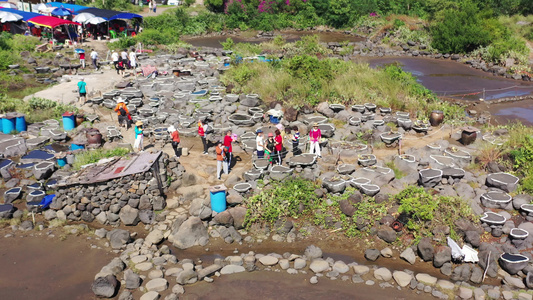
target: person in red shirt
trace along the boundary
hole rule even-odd
[[[274,137],[275,144],[275,148],[276,152],[275,156],[277,157],[277,161],[278,165],[281,165],[282,161],[282,157],[281,154],[283,146],[283,139],[281,135],[281,133],[279,129],[276,129],[275,132],[275,139]]]
[[[85,54],[86,53],[83,52],[79,53],[80,64],[81,64],[82,69],[85,69]]]
[[[204,148],[203,154],[206,155],[208,154],[208,149],[207,142],[206,138],[207,124],[204,123],[204,121],[200,120],[198,122],[198,133],[201,138],[203,144],[203,148]]]
[[[178,146],[180,142],[180,138],[178,130],[173,126],[169,126],[168,130],[171,134],[172,143],[172,147],[174,151],[176,158],[178,158],[180,157],[180,153],[178,151]]]
[[[233,139],[231,135],[232,135],[232,131],[230,130],[229,130],[224,138],[223,143],[227,150],[228,172],[231,168],[232,154],[232,145]]]

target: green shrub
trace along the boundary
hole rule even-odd
[[[18,52],[24,51],[28,51],[32,52],[34,51],[36,46],[40,44],[39,38],[32,36],[27,36],[20,34],[18,34],[13,36],[13,40],[12,41],[13,45],[12,49]]]
[[[155,29],[144,29],[136,38],[142,43],[148,45],[163,45],[175,43],[179,42],[179,34],[176,32],[171,32],[170,30],[161,32]]]
[[[249,227],[252,223],[260,222],[273,223],[279,219],[285,217],[296,217],[301,214],[311,207],[317,200],[315,192],[316,186],[313,182],[300,178],[289,178],[291,179],[271,183],[271,186],[266,188],[260,193],[249,198],[244,201],[247,211],[245,222]]]
[[[117,41],[109,43],[108,44],[108,48],[111,49],[126,49],[128,48],[136,45],[137,41],[134,37],[120,37]]]

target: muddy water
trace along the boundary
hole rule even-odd
[[[533,94],[533,83],[502,78],[498,76],[494,76],[490,73],[472,68],[465,64],[459,62],[447,60],[440,60],[428,58],[400,57],[389,57],[385,58],[371,58],[361,59],[361,61],[367,62],[373,67],[381,66],[393,63],[399,63],[404,70],[413,74],[419,82],[429,89],[437,93],[438,95],[471,100],[477,100],[481,98],[488,100],[506,97],[519,96]]]
[[[57,235],[53,238],[47,237],[43,234],[33,233],[34,236],[19,236],[7,238],[2,237],[8,232],[2,229],[0,241],[0,264],[1,268],[0,299],[59,299],[82,300],[95,298],[91,290],[91,285],[94,279],[95,274],[115,256],[101,250],[91,249],[85,237],[70,236],[64,241],[60,241]]]
[[[368,286],[364,284],[354,284],[349,281],[333,280],[323,277],[319,279],[319,283],[313,286],[309,282],[310,275],[290,275],[284,272],[247,272],[222,276],[216,279],[214,284],[202,282],[186,287],[186,294],[179,299],[193,300],[208,299],[274,299],[278,300],[307,299],[358,299],[362,300],[387,299],[411,299],[415,300],[432,298],[431,296],[423,293],[419,295],[414,292],[405,290],[400,291],[395,288],[380,288],[377,284],[373,286]]]
[[[206,47],[221,48],[221,42],[225,42],[227,38],[231,38],[236,43],[245,43],[258,44],[272,40],[268,38],[258,38],[254,36],[236,35],[225,35],[223,36],[195,37],[183,38],[184,41],[196,47]],[[318,35],[320,41],[325,43],[332,42],[342,42],[346,41],[351,42],[355,42],[364,40],[364,38],[348,35],[338,32],[327,32],[301,31],[280,31],[275,33],[275,35],[281,35],[285,38],[287,42],[293,42],[301,39],[301,37],[311,35]]]
[[[533,126],[533,100],[525,100],[520,102],[508,103],[489,104],[485,103],[480,106],[484,108],[490,112],[494,117],[493,124],[504,124],[515,121],[519,121],[527,125]]]

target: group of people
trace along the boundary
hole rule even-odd
[[[124,76],[125,74],[125,70],[128,69],[135,69],[137,66],[137,57],[134,49],[133,48],[131,48],[129,54],[127,49],[123,49],[123,50],[120,54],[114,50],[112,51],[111,58],[114,66],[117,72],[117,74]]]
[[[269,133],[267,139],[264,139],[264,133],[260,128],[256,132],[256,142],[257,158],[267,158],[271,164],[277,163],[278,165],[282,165],[282,160],[285,155],[283,148],[283,140],[287,139],[291,142],[292,146],[293,155],[300,155],[302,152],[299,146],[300,142],[300,134],[299,129],[296,125],[292,129],[288,128],[284,130],[282,125],[278,124],[274,133]],[[315,123],[309,134],[310,153],[314,153],[320,157],[321,157],[320,146],[322,135],[317,123]]]
[[[98,52],[97,52],[93,49],[91,49],[90,57],[92,62],[92,64],[96,71],[97,69],[98,71],[98,59],[99,57]],[[82,69],[85,69],[86,65],[85,59],[86,55],[84,51],[79,51],[81,52],[77,53],[79,58],[80,64]]]
[[[148,7],[149,5],[149,12],[153,11],[155,14],[157,9],[157,5],[156,1],[149,0]]]

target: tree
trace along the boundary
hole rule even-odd
[[[211,10],[216,12],[220,12],[224,10],[224,1],[222,0],[204,0],[204,4]]]
[[[481,46],[486,46],[490,41],[490,33],[485,28],[477,5],[469,1],[463,1],[459,10],[452,9],[448,9],[437,15],[436,19],[431,27],[431,32],[433,36],[432,46],[442,52],[447,53],[464,53],[472,51]]]

